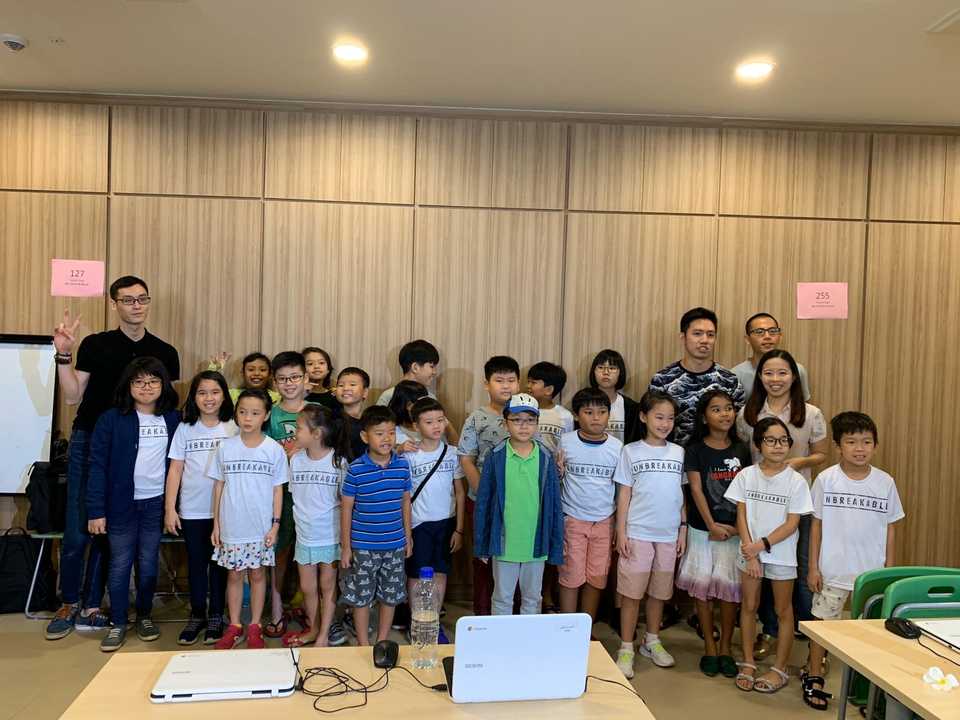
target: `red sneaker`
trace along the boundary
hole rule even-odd
[[[265,643],[263,639],[261,627],[259,624],[250,624],[247,629],[247,634],[246,641],[248,649],[262,649],[265,647]]]
[[[243,639],[243,629],[242,625],[237,625],[229,624],[221,637],[215,644],[214,648],[220,650],[227,650],[235,648]]]

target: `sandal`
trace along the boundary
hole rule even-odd
[[[290,631],[285,634],[282,639],[282,645],[287,648],[298,648],[315,642],[315,638],[310,640],[305,639],[309,632],[305,630],[303,631]]]
[[[310,623],[306,613],[305,609],[301,607],[297,607],[291,611],[291,619],[299,624],[303,630],[310,630]]]
[[[266,624],[263,628],[263,635],[269,638],[280,638],[287,634],[290,617],[289,612],[284,611],[279,621]]]
[[[742,669],[738,672],[735,678],[735,684],[738,689],[745,692],[753,691],[756,682],[755,675],[757,668],[756,664],[748,663],[738,663],[737,666]],[[754,674],[748,674],[743,672],[742,668],[751,669]]]
[[[771,667],[769,671],[755,681],[754,690],[764,694],[772,694],[777,692],[788,685],[789,675],[785,672],[775,667]],[[777,680],[771,681],[765,677],[772,673]]]
[[[805,674],[802,678],[803,700],[808,706],[819,711],[826,711],[828,708],[828,700],[833,698],[832,694],[824,691],[825,679],[821,676]]]
[[[733,657],[729,655],[722,655],[718,657],[719,670],[722,675],[727,678],[734,678],[738,675],[737,665]]]
[[[703,655],[700,659],[699,664],[699,668],[703,674],[709,677],[713,677],[717,675],[720,669],[719,662],[719,658],[716,656]]]

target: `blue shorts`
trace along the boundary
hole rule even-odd
[[[450,544],[453,533],[456,528],[456,518],[452,517],[444,520],[423,522],[412,529],[413,545],[413,552],[411,557],[406,560],[406,573],[409,579],[415,579],[419,578],[420,569],[424,567],[432,567],[435,573],[449,574],[451,569],[451,559]]]
[[[302,544],[298,539],[295,546],[294,558],[295,562],[301,565],[309,565],[321,563],[331,564],[340,560],[340,547],[339,543],[325,546],[311,546]]]

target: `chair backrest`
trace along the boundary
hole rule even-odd
[[[960,617],[960,572],[952,575],[939,574],[902,579],[890,584],[884,592],[882,611],[882,617],[929,618]]]
[[[946,575],[960,574],[960,569],[954,568],[915,566],[899,566],[878,569],[866,572],[857,577],[851,599],[851,618],[875,619],[885,617],[881,612],[882,600],[884,592],[891,583],[904,579],[921,576]]]

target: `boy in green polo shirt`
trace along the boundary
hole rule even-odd
[[[491,452],[484,463],[478,488],[474,519],[475,537],[474,554],[484,562],[493,561],[494,590],[492,601],[493,615],[512,613],[514,593],[519,584],[521,599],[521,614],[536,614],[540,612],[542,580],[545,562],[560,566],[563,561],[563,518],[558,479],[554,458],[547,448],[534,439],[538,427],[539,409],[537,401],[525,392],[511,396],[503,411],[509,438]]]

